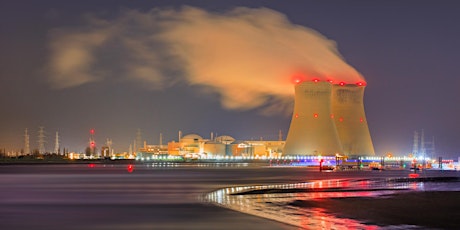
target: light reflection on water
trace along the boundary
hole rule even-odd
[[[381,179],[340,179],[336,180],[323,180],[310,182],[274,185],[261,185],[224,188],[208,194],[204,198],[205,200],[230,209],[286,223],[304,229],[378,229],[383,228],[375,225],[363,224],[356,220],[341,218],[335,216],[327,213],[324,209],[312,207],[309,208],[290,205],[293,201],[306,201],[315,199],[332,198],[357,197],[373,197],[407,191],[446,190],[456,190],[460,189],[458,181],[455,186],[450,185],[446,187],[445,183],[437,183],[411,182],[407,181],[399,182]],[[418,226],[404,225],[397,226],[388,226],[384,228],[396,229],[407,228],[418,228]]]
[[[305,228],[350,228],[369,229],[373,227],[350,220],[337,218],[324,212],[320,209],[309,209],[288,205],[291,201],[331,197],[342,197],[347,195],[366,196],[375,195],[380,193],[367,188],[389,187],[393,188],[425,190],[443,188],[443,183],[406,183],[383,180],[361,180],[357,178],[391,178],[407,176],[407,171],[335,172],[327,173],[300,167],[280,167],[272,168],[257,164],[199,163],[146,162],[141,164],[74,164],[52,165],[45,164],[33,165],[1,165],[0,170],[0,229],[184,229],[231,229],[286,229],[284,225],[200,203],[197,198],[210,191],[217,191],[207,195],[206,200],[243,212],[254,214]],[[288,193],[254,194],[250,195],[229,195],[255,189],[259,190],[268,189],[293,190]],[[460,177],[458,172],[426,171],[426,177],[451,176]],[[265,185],[247,186],[256,184],[291,183],[289,184],[270,186]],[[300,192],[296,190],[309,189],[322,192]],[[293,183],[313,179],[319,180],[306,183]],[[392,191],[380,191],[381,195]],[[347,191],[339,188],[349,188]],[[228,189],[216,190],[223,187]]]

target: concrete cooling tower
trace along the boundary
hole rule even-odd
[[[284,149],[284,155],[327,155],[343,152],[338,137],[338,135],[332,114],[331,105],[332,85],[328,82],[303,82],[295,85],[295,101],[294,110]]]
[[[365,85],[364,83],[360,83],[356,84],[334,84],[332,87],[332,111],[335,117],[335,122],[339,138],[345,155],[375,155],[373,146],[364,110],[363,100]]]
[[[364,111],[363,100],[365,83],[351,84],[347,84],[343,83],[337,84],[315,80],[302,82],[295,85],[295,102],[293,114],[284,150],[284,155],[333,155],[337,154],[356,155],[374,155],[374,150],[367,123]]]

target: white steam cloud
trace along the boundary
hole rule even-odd
[[[49,66],[50,81],[57,88],[72,87],[96,81],[129,79],[139,81],[154,89],[162,89],[178,82],[185,82],[192,85],[204,86],[219,94],[223,107],[230,109],[250,109],[260,107],[270,110],[284,110],[292,100],[294,78],[330,80],[352,82],[364,81],[362,76],[352,67],[345,62],[338,52],[335,43],[312,29],[290,23],[283,14],[266,8],[254,9],[240,7],[225,13],[213,13],[191,7],[183,7],[179,10],[169,9],[154,9],[146,13],[133,10],[124,11],[116,18],[108,20],[92,17],[87,19],[86,25],[78,28],[62,28],[52,30],[50,43],[51,55]]]

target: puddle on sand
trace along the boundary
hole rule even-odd
[[[318,208],[297,207],[289,204],[295,201],[305,201],[322,198],[355,197],[371,197],[392,194],[397,192],[419,190],[425,190],[426,186],[423,182],[405,181],[378,179],[371,180],[367,179],[339,179],[337,180],[324,180],[311,182],[277,185],[263,185],[236,187],[220,189],[204,196],[205,200],[226,208],[274,220],[298,227],[302,229],[419,229],[419,226],[408,225],[386,226],[385,227],[363,223],[353,219],[339,218],[324,211],[324,209]]]

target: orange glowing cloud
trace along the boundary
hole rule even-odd
[[[284,14],[265,8],[255,9],[240,7],[224,13],[214,13],[192,7],[183,7],[179,10],[167,9],[153,9],[147,13],[131,10],[121,12],[117,18],[110,20],[90,18],[86,24],[80,28],[62,28],[54,30],[51,35],[50,44],[51,58],[49,62],[50,82],[58,88],[71,87],[96,81],[120,79],[140,81],[154,90],[172,86],[178,82],[185,82],[191,85],[203,86],[219,94],[223,107],[230,109],[249,109],[261,107],[271,111],[284,110],[292,101],[294,90],[292,84],[306,80],[356,82],[365,82],[362,76],[340,56],[335,43],[312,29],[291,23]]]

